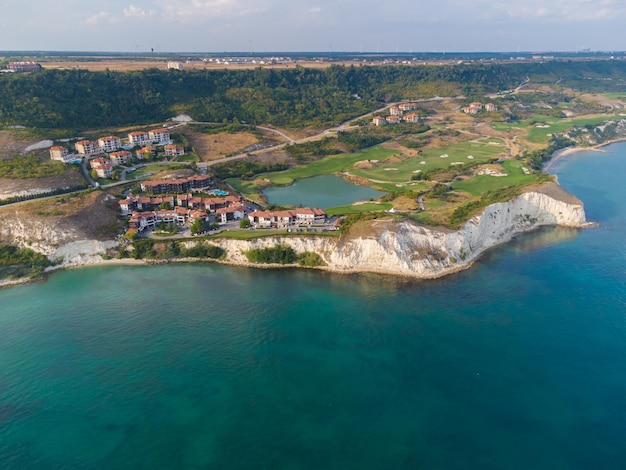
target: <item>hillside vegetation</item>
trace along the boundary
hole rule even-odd
[[[509,64],[485,64],[475,63],[456,65],[405,67],[332,66],[323,70],[298,67],[291,69],[217,70],[178,72],[153,69],[128,72],[91,72],[83,70],[46,70],[33,74],[1,74],[0,79],[0,125],[19,125],[49,128],[75,128],[117,126],[161,121],[180,113],[188,113],[197,120],[217,122],[236,119],[255,124],[267,123],[282,126],[324,125],[338,123],[376,108],[382,103],[396,100],[455,95],[478,96],[484,93],[512,89],[528,76],[535,83],[556,83],[588,91],[622,91],[625,82],[619,78],[626,72],[626,63],[619,61],[567,62],[556,61],[545,63]],[[357,92],[360,99],[353,97]]]

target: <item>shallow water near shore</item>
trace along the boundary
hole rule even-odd
[[[626,460],[626,306],[626,204],[621,189],[626,167],[626,144],[618,144],[597,152],[580,152],[554,163],[561,184],[585,202],[588,219],[600,225],[586,230],[544,229],[489,252],[470,270],[434,281],[418,281],[379,276],[347,276],[296,270],[257,270],[204,264],[98,267],[54,273],[46,282],[0,290],[0,467],[11,469],[68,468],[283,468],[314,469],[415,468],[554,469],[621,468]]]

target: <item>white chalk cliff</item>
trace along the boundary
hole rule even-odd
[[[252,240],[219,240],[211,241],[226,250],[226,263],[249,265],[244,253],[251,249],[272,247],[281,243],[291,247],[297,252],[314,252],[320,255],[327,265],[324,269],[343,273],[368,272],[402,275],[423,278],[435,278],[467,267],[489,248],[508,241],[516,234],[533,230],[540,226],[553,225],[572,227],[583,227],[587,225],[582,203],[555,185],[525,193],[507,202],[490,205],[480,214],[468,220],[460,230],[450,231],[420,226],[410,221],[399,221],[387,219],[361,222],[370,226],[358,231],[367,234],[362,236],[343,236],[339,239],[330,237],[271,237]]]

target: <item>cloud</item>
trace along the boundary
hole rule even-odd
[[[209,19],[225,19],[235,17],[248,15],[265,11],[268,9],[268,2],[263,0],[156,0],[155,3],[160,7],[162,15],[166,19],[171,19],[188,21],[192,22],[203,21]]]
[[[142,18],[152,16],[154,16],[155,12],[154,10],[144,10],[135,6],[131,4],[129,7],[123,9],[123,13],[126,18]]]
[[[321,8],[319,7],[314,7],[309,10],[310,13],[315,13],[313,14],[319,13],[321,12]]]
[[[102,11],[98,13],[89,17],[83,21],[84,24],[91,25],[95,25],[105,23],[109,23],[113,22],[113,16],[108,12]]]
[[[132,4],[127,7],[123,8],[120,14],[115,14],[106,11],[102,11],[89,17],[81,22],[84,24],[90,25],[107,24],[113,24],[120,23],[134,19],[140,19],[154,16],[157,13],[153,10],[145,10]]]
[[[527,0],[523,2],[516,0],[480,0],[475,7],[490,17],[507,17],[511,19],[547,19],[559,22],[577,21],[581,22],[603,20],[617,18],[626,18],[626,5],[623,1],[611,0],[552,0],[548,3],[543,0]],[[453,0],[454,4],[459,0]]]

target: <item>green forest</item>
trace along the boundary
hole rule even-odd
[[[91,72],[83,70],[46,70],[30,74],[0,74],[0,126],[19,125],[43,128],[83,129],[93,127],[119,126],[162,121],[184,112],[199,121],[220,122],[226,121],[296,127],[333,125],[380,107],[384,103],[398,100],[440,96],[462,95],[470,96],[510,89],[529,76],[534,82],[559,83],[592,91],[597,88],[604,91],[623,90],[624,82],[620,78],[626,71],[626,63],[619,61],[601,61],[579,62],[556,61],[544,63],[512,64],[474,64],[406,67],[400,66],[331,66],[323,70],[305,68],[201,71],[160,71],[156,69],[128,72]]]

